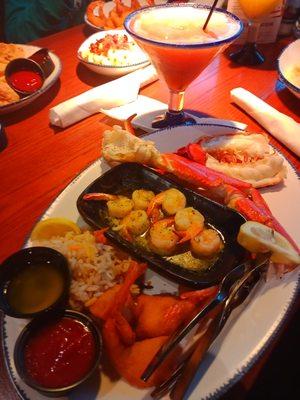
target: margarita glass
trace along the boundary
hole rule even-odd
[[[263,55],[257,48],[256,43],[262,19],[271,13],[276,7],[280,2],[280,0],[239,0],[239,3],[244,13],[248,20],[248,25],[249,27],[247,41],[243,47],[238,52],[234,53],[230,56],[232,60],[240,64],[245,65],[258,65],[264,62],[265,59]]]
[[[214,10],[205,31],[202,30],[211,7],[188,3],[173,3],[142,8],[128,15],[123,25],[127,31],[147,53],[159,74],[165,80],[170,92],[170,98],[166,114],[151,123],[154,128],[195,123],[192,118],[185,116],[183,109],[185,90],[189,85],[208,65],[214,57],[222,51],[241,34],[243,27],[242,22],[234,15],[224,10],[218,9]]]

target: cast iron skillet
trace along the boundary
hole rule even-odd
[[[206,223],[218,231],[224,240],[224,248],[216,261],[208,270],[199,272],[186,269],[169,261],[164,257],[155,254],[127,241],[116,232],[110,229],[105,233],[106,237],[136,258],[147,263],[157,272],[180,283],[196,288],[202,288],[211,286],[220,282],[225,275],[245,258],[247,252],[237,243],[236,238],[240,227],[245,221],[244,217],[235,211],[206,198],[195,192],[185,188],[149,168],[136,163],[125,163],[112,168],[92,183],[82,192],[77,201],[77,208],[82,217],[92,228],[97,229],[108,226],[107,210],[105,201],[90,201],[83,200],[83,196],[88,193],[99,192],[124,195],[131,197],[132,192],[137,189],[146,189],[159,193],[170,188],[176,188],[185,194],[187,201],[187,206],[192,206],[204,215]]]

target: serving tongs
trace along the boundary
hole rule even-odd
[[[251,289],[247,285],[257,273],[259,268],[263,266],[269,261],[270,253],[261,254],[253,261],[249,260],[241,264],[229,272],[223,279],[218,292],[214,298],[182,328],[173,335],[169,339],[152,360],[140,378],[146,381],[162,363],[169,354],[191,331],[201,320],[202,322],[209,316],[210,323],[204,337],[198,341],[200,344],[200,351],[197,347],[197,341],[190,349],[184,359],[170,378],[154,390],[152,397],[159,399],[158,395],[162,392],[168,391],[175,383],[184,370],[188,370],[185,365],[193,360],[198,351],[203,356],[219,333],[224,325],[229,316],[234,305],[240,304],[245,298],[242,294],[246,290],[248,294],[254,285],[252,284]],[[176,397],[177,400],[182,397]]]

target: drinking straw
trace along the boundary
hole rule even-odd
[[[203,27],[204,32],[208,24],[212,14],[217,4],[218,0],[214,0],[214,2],[211,8],[207,18]]]

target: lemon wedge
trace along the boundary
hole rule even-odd
[[[237,240],[239,244],[251,252],[257,253],[272,252],[270,260],[277,263],[290,264],[300,264],[300,255],[286,238],[271,228],[257,222],[252,221],[248,221],[242,225],[241,225]]]
[[[30,238],[32,241],[37,240],[46,240],[50,239],[55,236],[62,237],[68,232],[73,232],[76,234],[80,234],[81,232],[80,228],[73,221],[63,218],[58,217],[56,218],[49,218],[38,222],[34,228],[31,234]]]

